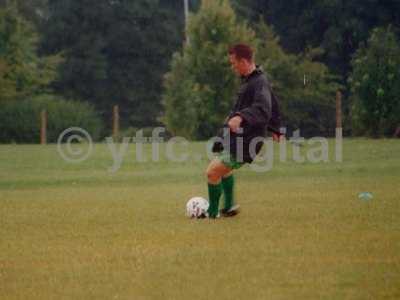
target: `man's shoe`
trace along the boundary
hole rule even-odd
[[[229,209],[224,209],[220,210],[221,215],[224,217],[232,217],[237,215],[240,211],[239,209],[240,207],[239,205],[235,205],[233,206]]]

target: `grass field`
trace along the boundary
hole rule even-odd
[[[184,215],[185,202],[192,196],[207,196],[204,174],[207,159],[175,163],[162,159],[158,162],[135,162],[134,147],[130,148],[120,170],[114,173],[108,171],[113,162],[106,144],[96,144],[92,156],[82,163],[74,164],[63,161],[57,152],[55,145],[0,145],[0,299],[286,299],[400,299],[400,140],[379,140],[353,139],[344,141],[343,162],[313,163],[280,162],[277,158],[271,171],[257,174],[246,166],[237,172],[237,198],[242,208],[241,214],[235,218],[212,220],[189,220]],[[375,197],[371,200],[359,200],[358,193],[369,190]],[[191,143],[191,152],[202,151],[204,143]],[[150,145],[145,151],[150,157]]]

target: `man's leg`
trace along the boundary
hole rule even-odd
[[[221,183],[224,194],[224,201],[225,199],[224,206],[224,211],[228,211],[233,207],[234,203],[234,179],[233,172],[230,172],[222,177]]]
[[[219,159],[215,159],[210,162],[207,168],[208,188],[210,205],[208,211],[210,217],[213,218],[217,217],[218,213],[219,205],[219,201],[222,191],[222,186],[221,181],[222,177],[228,174],[232,173],[232,169],[223,164]]]

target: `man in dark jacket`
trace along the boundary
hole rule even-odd
[[[251,163],[262,147],[263,143],[261,138],[265,137],[268,125],[271,125],[270,119],[273,114],[273,105],[276,100],[271,93],[269,82],[261,69],[256,66],[253,60],[253,51],[249,46],[242,44],[238,44],[229,49],[229,57],[232,68],[241,78],[241,84],[234,107],[226,119],[224,126],[224,133],[220,137],[220,141],[215,142],[213,146],[213,152],[217,153],[216,158],[213,159],[208,166],[207,171],[209,199],[210,205],[208,211],[208,217],[213,218],[219,217],[219,200],[222,193],[224,194],[224,207],[221,211],[222,216],[234,216],[239,212],[238,205],[234,205],[234,183],[233,170],[239,168],[246,163]]]

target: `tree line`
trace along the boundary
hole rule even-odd
[[[332,134],[334,127],[334,93],[338,88],[344,92],[345,133],[350,134],[390,135],[399,124],[399,97],[400,75],[399,48],[400,2],[395,0],[346,1],[342,0],[323,1],[221,0],[189,0],[191,13],[187,30],[190,43],[184,43],[185,26],[182,1],[140,0],[34,0],[30,1],[12,0],[0,0],[0,105],[12,101],[23,102],[45,97],[66,101],[85,102],[105,123],[110,119],[111,107],[116,104],[120,106],[123,129],[157,126],[165,123],[171,132],[195,139],[204,139],[214,134],[233,101],[237,81],[229,69],[226,52],[230,44],[237,42],[247,42],[255,47],[257,61],[267,72],[281,101],[286,124],[293,129],[299,128],[308,134]]]

